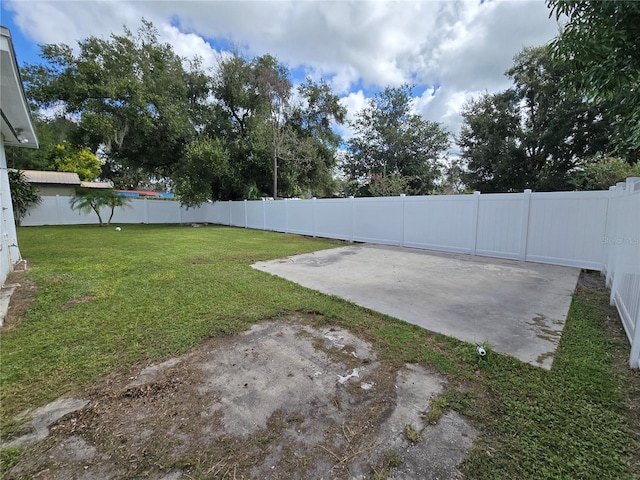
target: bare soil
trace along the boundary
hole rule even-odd
[[[8,331],[15,328],[23,315],[35,301],[36,286],[28,277],[26,271],[15,271],[10,273],[5,281],[5,284],[16,284],[21,285],[15,289],[11,297],[9,308],[5,317],[2,329]]]
[[[52,422],[47,438],[26,444],[20,461],[5,477],[11,479],[30,477],[41,479],[93,479],[148,478],[160,480],[202,478],[255,479],[421,478],[461,478],[456,468],[470,449],[477,433],[456,412],[450,412],[432,426],[425,421],[432,400],[442,392],[446,380],[415,365],[395,369],[379,362],[371,346],[344,329],[316,326],[308,315],[300,315],[258,324],[245,334],[226,338],[211,338],[188,354],[157,365],[141,365],[126,374],[115,373],[80,393],[90,403]]]

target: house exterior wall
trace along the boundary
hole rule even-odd
[[[0,247],[0,286],[4,284],[7,276],[12,270],[13,265],[22,258],[18,246],[9,182],[5,151],[4,142],[0,140]]]

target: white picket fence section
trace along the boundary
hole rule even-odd
[[[141,199],[133,199],[129,208],[115,210],[113,223],[209,223],[361,242],[402,246],[584,268],[605,272],[611,291],[611,302],[616,305],[632,345],[630,364],[640,369],[640,179],[634,178],[613,187],[608,191],[490,194],[435,196],[322,199],[267,201],[233,201],[209,203],[194,209],[182,208],[178,202]],[[41,205],[31,211],[22,223],[26,226],[97,223],[95,213],[81,214],[70,209],[68,197],[43,197]]]

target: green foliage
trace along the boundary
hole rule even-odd
[[[570,173],[578,160],[609,149],[610,124],[607,120],[607,102],[591,103],[571,91],[558,88],[568,69],[567,65],[552,62],[548,47],[526,48],[515,57],[513,67],[505,73],[514,81],[514,88],[495,94],[485,94],[467,103],[462,112],[464,123],[457,141],[467,168],[464,178],[469,187],[484,192],[500,192],[521,191],[526,188],[541,191],[565,190],[571,188]]]
[[[449,136],[439,123],[422,120],[421,116],[411,112],[411,88],[407,85],[396,88],[388,87],[369,101],[367,107],[360,111],[351,126],[354,130],[354,135],[348,142],[348,155],[341,167],[349,182],[355,182],[360,188],[352,194],[376,194],[369,189],[372,179],[383,178],[395,174],[404,178],[407,185],[406,194],[419,195],[431,193],[434,189],[436,180],[440,175],[442,166],[440,161],[449,146]]]
[[[406,177],[401,175],[398,171],[395,171],[382,177],[380,174],[375,174],[371,179],[368,186],[369,193],[374,196],[397,196],[406,192],[409,190],[409,179]]]
[[[554,59],[568,66],[563,80],[564,84],[578,93],[596,101],[605,99],[611,101],[611,111],[615,129],[613,139],[617,147],[617,153],[632,161],[637,161],[640,157],[640,66],[640,2],[617,0],[598,1],[556,0],[546,0],[557,19],[566,20],[559,35],[551,44]]]
[[[7,472],[13,468],[19,461],[21,456],[22,450],[18,447],[9,447],[0,449],[0,473]]]
[[[185,160],[180,175],[176,177],[174,187],[182,204],[191,207],[212,200],[220,200],[228,197],[237,181],[233,177],[228,155],[222,141],[218,139],[203,138],[189,144],[186,149]]]
[[[41,198],[36,187],[26,180],[22,171],[18,170],[9,170],[8,173],[15,223],[17,225],[19,225],[31,206],[37,205],[41,202]]]
[[[421,433],[417,430],[415,428],[412,424],[406,422],[405,427],[405,438],[413,444],[418,444],[422,439],[422,437]]]
[[[576,190],[605,190],[619,182],[623,182],[629,177],[640,177],[640,162],[635,165],[631,165],[622,159],[616,157],[602,156],[598,156],[581,162],[573,173],[570,181]]]
[[[203,74],[195,62],[187,72],[183,67],[182,59],[175,54],[170,46],[159,42],[157,32],[150,22],[145,22],[136,35],[125,28],[124,35],[113,35],[107,40],[92,36],[80,42],[76,49],[64,44],[42,46],[42,55],[48,65],[27,65],[23,71],[28,96],[35,101],[38,108],[56,105],[63,107],[62,114],[78,116],[80,135],[93,152],[102,144],[108,157],[103,169],[103,179],[115,178],[119,169],[131,167],[143,169],[148,175],[159,177],[169,176],[181,159],[183,146],[195,136],[197,130],[192,120],[204,92],[201,85]]]
[[[464,182],[472,189],[487,193],[498,192],[518,191],[528,187],[531,177],[525,152],[520,146],[520,111],[515,92],[511,89],[497,94],[483,94],[478,98],[468,102],[462,110],[463,123],[457,142],[461,149],[462,161],[466,168],[462,175]]]
[[[60,117],[50,120],[34,116],[33,120],[39,142],[39,149],[34,149],[6,146],[7,163],[9,167],[22,170],[50,170],[57,153],[56,145],[68,143],[74,144],[82,139],[76,138],[76,134],[78,129],[77,125],[63,117]]]
[[[219,100],[205,128],[206,137],[223,139],[230,166],[229,177],[224,189],[216,189],[217,195],[211,198],[237,199],[264,196],[330,195],[333,189],[332,172],[335,162],[335,152],[340,142],[339,138],[332,130],[332,124],[344,122],[345,110],[326,82],[315,83],[308,79],[298,87],[298,101],[294,101],[288,70],[269,55],[247,60],[237,54],[222,61],[213,82],[213,96]],[[202,184],[204,195],[210,189]]]
[[[58,144],[56,147],[56,153],[53,162],[50,166],[53,170],[61,172],[73,172],[77,173],[81,181],[93,181],[100,175],[103,162],[98,159],[96,155],[92,153],[87,147],[75,148],[67,144]]]
[[[35,103],[34,108],[57,106],[62,114],[79,119],[75,131],[63,138],[56,136],[46,141],[47,153],[39,162],[39,170],[51,165],[65,171],[77,171],[88,178],[95,172],[85,164],[90,160],[82,149],[79,158],[56,155],[55,144],[68,140],[70,144],[87,146],[94,153],[101,147],[106,157],[99,176],[121,189],[151,189],[159,183],[175,184],[178,195],[190,206],[210,200],[287,196],[333,195],[335,188],[332,173],[335,166],[335,152],[341,140],[331,128],[344,121],[346,110],[326,82],[305,81],[294,96],[288,68],[271,55],[262,55],[249,60],[237,54],[222,59],[213,77],[205,73],[199,58],[189,62],[176,55],[171,46],[159,42],[157,30],[145,20],[136,34],[126,29],[122,35],[113,34],[107,39],[90,37],[80,42],[75,49],[63,44],[42,46],[42,56],[48,65],[27,65],[23,72],[28,95]],[[221,161],[227,165],[222,170],[211,164]],[[27,164],[29,159],[16,159],[16,163]]]
[[[110,209],[110,214],[106,224],[110,225],[116,207],[124,208],[129,204],[130,198],[119,195],[111,189],[99,189],[82,187],[78,187],[75,194],[70,200],[70,204],[72,209],[87,213],[93,211],[98,217],[100,227],[105,225],[102,217],[101,210],[104,206]]]

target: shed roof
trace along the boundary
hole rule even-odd
[[[110,183],[106,182],[91,182],[82,181],[81,186],[85,188],[106,189],[112,189],[113,187]]]
[[[56,184],[80,186],[81,182],[77,173],[73,172],[37,171],[39,170],[22,170],[25,177],[30,183],[47,184]]]

